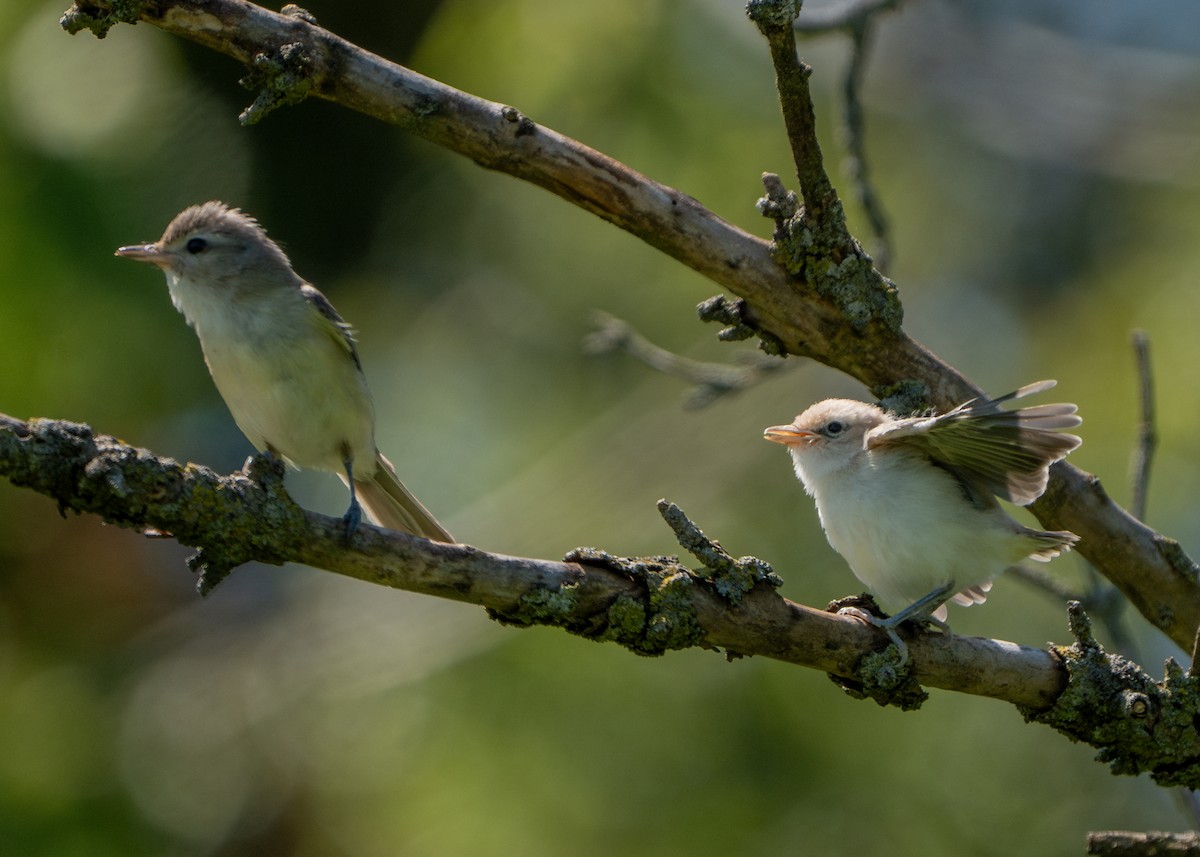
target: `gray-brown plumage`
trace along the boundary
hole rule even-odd
[[[353,333],[324,295],[294,272],[287,257],[256,220],[237,209],[214,201],[187,208],[171,221],[159,242],[120,248],[116,254],[156,265],[165,272],[172,301],[197,332],[209,370],[236,423],[255,447],[281,455],[294,465],[337,472],[350,487],[351,501],[345,517],[348,534],[353,532],[359,520],[359,502],[379,525],[442,541],[453,539],[399,480],[390,462],[377,451],[374,438],[374,406],[362,370]]]

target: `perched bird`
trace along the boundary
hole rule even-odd
[[[116,255],[156,265],[165,272],[171,300],[197,333],[210,372],[235,421],[256,449],[279,455],[295,466],[337,472],[350,488],[350,505],[344,517],[347,535],[353,535],[364,509],[381,526],[449,543],[453,538],[399,480],[391,463],[375,448],[374,406],[357,353],[353,332],[323,294],[295,273],[288,258],[254,218],[217,200],[186,208],[173,219],[157,243],[119,247]]]
[[[971,400],[941,415],[899,418],[872,404],[835,398],[812,405],[790,424],[766,428],[764,438],[788,446],[796,474],[814,500],[830,545],[845,558],[856,576],[895,616],[880,623],[898,643],[894,628],[910,618],[944,624],[947,599],[966,605],[983,602],[995,576],[1025,558],[1046,561],[1069,549],[1079,538],[1067,531],[1043,531],[1023,526],[1004,513],[996,496],[1023,506],[1036,500],[1046,488],[1049,466],[1080,446],[1080,437],[1058,431],[1080,425],[1074,404],[1053,404],[1004,411],[1002,403],[1049,390],[1056,382],[1044,380],[993,400]]]

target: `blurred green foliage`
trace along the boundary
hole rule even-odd
[[[550,631],[499,629],[477,609],[379,589],[301,568],[244,568],[204,602],[194,595],[179,546],[57,514],[51,502],[0,482],[0,853],[16,855],[742,855],[791,853],[1080,854],[1086,829],[1184,827],[1168,796],[1143,780],[1116,780],[1078,748],[996,702],[938,693],[912,716],[850,700],[819,674],[758,659],[733,662],[695,651],[647,661]],[[787,420],[815,398],[863,392],[828,370],[810,366],[698,412],[681,409],[681,385],[619,356],[587,357],[579,349],[593,307],[624,317],[660,344],[699,359],[729,360],[736,351],[695,320],[692,306],[717,288],[643,245],[557,199],[330,104],[305,103],[243,130],[236,65],[146,26],[116,28],[104,42],[58,30],[63,2],[0,8],[0,412],[74,419],[166,454],[233,470],[249,451],[210,384],[194,338],[171,307],[158,274],[111,257],[116,245],[152,239],[184,205],[216,197],[254,213],[356,327],[380,414],[379,443],[417,493],[456,534],[489,550],[553,557],[584,543],[627,554],[674,552],[653,502],[668,496],[736,554],[756,554],[776,565],[788,596],[815,605],[858,588],[829,548],[781,450],[760,441],[762,426]],[[1136,415],[1129,328],[1147,328],[1157,362],[1161,447],[1150,502],[1151,522],[1196,554],[1198,338],[1194,334],[1200,254],[1200,50],[1146,32],[1125,44],[1111,3],[1106,33],[1080,2],[1004,12],[916,1],[880,23],[865,94],[873,174],[894,223],[895,268],[911,332],[996,393],[1048,376],[1084,413],[1085,446],[1072,457],[1122,499]],[[525,0],[430,0],[388,8],[310,7],[325,26],[447,83],[509,105],[699,199],[722,216],[764,237],[770,226],[753,212],[763,170],[791,175],[766,52],[735,2],[541,3]],[[956,630],[1037,644],[1066,636],[1063,608],[1018,581],[1002,580],[985,608],[951,614]],[[801,44],[815,71],[826,157],[838,175],[837,93],[847,42],[833,35]],[[339,514],[345,498],[332,476],[296,473],[290,481],[301,502]],[[1137,656],[1151,668],[1172,650],[1130,615]],[[1078,582],[1077,558],[1051,568]]]

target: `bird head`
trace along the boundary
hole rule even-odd
[[[155,265],[164,271],[172,282],[181,281],[191,284],[205,284],[215,288],[226,287],[251,288],[257,285],[295,284],[298,280],[286,256],[255,219],[220,202],[210,201],[184,210],[173,219],[159,240],[153,243],[119,247],[115,255]]]
[[[768,427],[764,432],[764,439],[785,445],[792,456],[797,474],[811,492],[816,481],[850,466],[865,452],[864,439],[867,432],[887,420],[887,414],[877,406],[857,401],[841,399],[831,399],[814,404],[788,424]]]

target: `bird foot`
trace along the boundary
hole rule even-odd
[[[899,637],[897,630],[900,625],[909,621],[922,625],[932,625],[945,634],[951,634],[948,624],[932,615],[954,592],[955,584],[951,582],[935,589],[912,604],[890,617],[885,618],[871,614],[857,607],[845,606],[837,610],[839,614],[851,615],[884,631],[900,653],[899,667],[906,665],[908,660],[908,649],[906,643]]]
[[[346,541],[349,542],[357,530],[362,520],[362,509],[356,498],[355,498],[341,519],[344,529],[344,536]]]
[[[899,636],[896,630],[898,623],[893,622],[894,617],[885,619],[853,606],[846,606],[838,609],[837,614],[853,616],[871,625],[884,631],[900,653],[900,658],[896,668],[901,668],[907,664],[909,658],[907,645]]]

